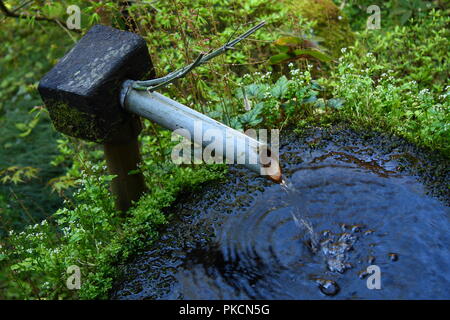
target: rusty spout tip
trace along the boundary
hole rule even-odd
[[[282,178],[282,171],[280,166],[278,162],[277,163],[277,167],[275,172],[270,174],[268,174],[268,178],[272,181],[278,184],[282,183],[283,179]]]
[[[282,183],[283,179],[282,178],[282,172],[278,156],[277,154],[273,155],[271,149],[267,146],[263,146],[260,150],[260,155],[261,163],[260,161],[261,169],[261,174],[265,176],[272,181],[278,184]]]
[[[268,175],[269,179],[278,184],[282,183],[283,179],[282,178],[281,169],[279,173],[280,174],[272,175]]]

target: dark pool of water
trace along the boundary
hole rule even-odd
[[[171,209],[176,216],[159,242],[124,268],[124,278],[119,281],[112,297],[122,299],[450,299],[450,293],[450,209],[448,205],[448,163],[430,164],[426,157],[401,140],[376,136],[363,136],[347,130],[318,130],[309,131],[307,139],[291,135],[282,139],[281,158],[286,179],[291,184],[286,193],[280,185],[274,184],[243,169],[232,169],[227,182],[209,185],[203,192],[184,199]],[[368,289],[367,280],[371,275],[365,271],[369,265],[377,265],[381,272],[381,290]]]

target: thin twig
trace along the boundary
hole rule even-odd
[[[267,59],[261,60],[253,62],[243,63],[224,63],[218,65],[229,66],[236,66],[253,65],[266,63],[271,59],[269,58]]]
[[[56,20],[57,24],[65,31],[75,44],[77,41],[74,36],[70,33],[69,29],[64,26],[61,22],[58,21],[60,20]]]
[[[9,10],[6,6],[3,1],[0,1],[0,11],[3,12],[6,17],[11,17],[21,19],[33,19],[37,21],[42,21],[51,22],[59,25],[68,30],[73,31],[81,34],[81,30],[75,29],[72,30],[67,28],[64,23],[58,19],[54,19],[43,16],[36,15],[32,15],[20,13],[16,13],[16,10],[20,9],[23,6],[20,6],[12,11]]]
[[[163,77],[155,79],[142,81],[135,81],[133,84],[133,89],[142,90],[153,91],[157,89],[167,85],[175,80],[183,77],[192,70],[196,67],[201,65],[229,50],[233,49],[236,44],[245,39],[252,34],[265,25],[265,21],[263,21],[232,41],[228,41],[226,44],[219,48],[208,54],[202,54],[191,64],[180,69],[170,73]]]

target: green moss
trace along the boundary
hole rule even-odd
[[[342,48],[351,46],[355,39],[354,35],[347,19],[336,5],[330,0],[286,0],[286,3],[289,8],[289,13],[295,17],[298,15],[310,21],[314,21],[315,23],[314,31],[317,36],[323,39],[322,45],[329,50],[330,54],[334,57],[338,57]]]
[[[104,137],[104,134],[98,125],[95,115],[82,112],[76,109],[71,107],[64,103],[59,101],[51,101],[47,103],[47,108],[49,109],[51,118],[54,125],[57,130],[65,134],[75,137],[91,141],[98,142]]]

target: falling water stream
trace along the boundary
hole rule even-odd
[[[450,299],[450,293],[450,231],[450,217],[448,183],[450,178],[448,162],[428,160],[428,156],[400,139],[377,135],[359,134],[342,128],[326,129],[314,129],[304,138],[293,134],[283,137],[280,150],[285,180],[280,184],[275,184],[242,168],[231,169],[226,182],[207,185],[203,191],[186,196],[169,210],[173,217],[161,240],[124,267],[124,277],[119,280],[111,297],[119,299],[422,299]],[[369,265],[377,265],[381,272],[381,289],[368,289],[366,280],[371,276],[367,270]]]

